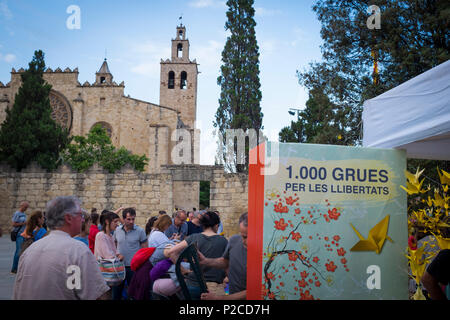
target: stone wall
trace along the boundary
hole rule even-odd
[[[198,200],[199,191],[194,189],[200,181],[210,181],[210,208],[213,210],[218,210],[224,226],[225,235],[228,237],[239,232],[238,220],[241,214],[248,211],[248,178],[246,174],[226,174],[222,166],[183,165],[172,165],[170,166],[163,166],[162,172],[169,174],[172,178],[175,186],[174,191],[174,203],[181,203],[189,197],[194,198],[196,195]],[[186,186],[190,185],[194,186],[190,192]],[[199,207],[191,203],[187,208]],[[178,191],[182,189],[184,193]]]
[[[211,208],[216,209],[220,212],[221,219],[224,225],[226,236],[230,236],[239,233],[239,227],[238,223],[240,215],[245,212],[248,212],[248,176],[245,174],[227,174],[222,171],[224,170],[216,170],[210,184],[210,204]]]
[[[128,166],[112,175],[98,166],[94,166],[84,173],[77,173],[67,166],[60,167],[57,171],[49,173],[34,164],[18,173],[6,165],[0,165],[0,225],[5,233],[10,229],[12,215],[22,201],[30,202],[29,214],[34,210],[45,210],[46,202],[57,196],[68,195],[75,195],[82,201],[83,207],[89,211],[94,206],[100,211],[104,209],[116,209],[120,207],[135,207],[137,212],[136,223],[143,228],[149,217],[157,214],[160,209],[172,214],[176,205],[183,204],[187,209],[198,208],[199,181],[211,181],[210,200],[210,208],[219,210],[224,224],[225,235],[228,237],[239,232],[237,221],[241,213],[247,211],[247,196],[248,184],[246,175],[225,174],[221,166],[180,165],[162,166],[160,173],[154,174],[137,172]]]
[[[161,210],[171,211],[173,207],[172,190],[172,178],[167,174],[157,174],[139,173],[128,167],[114,174],[110,174],[106,171],[95,166],[84,173],[76,173],[66,166],[61,167],[58,171],[49,174],[37,166],[33,165],[20,172],[16,172],[4,166],[0,168],[0,192],[2,200],[0,204],[0,223],[4,230],[8,230],[13,212],[18,208],[20,202],[25,200],[30,203],[29,213],[35,210],[45,210],[46,202],[57,196],[68,195],[75,195],[82,201],[83,207],[89,211],[94,207],[100,211],[104,209],[116,209],[120,207],[135,207],[138,213],[136,221],[138,225],[144,226],[148,218]]]

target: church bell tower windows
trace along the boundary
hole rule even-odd
[[[178,58],[182,58],[183,56],[183,46],[180,42],[177,46],[177,56]]]
[[[175,87],[175,73],[172,71],[171,70],[168,74],[168,89],[174,89]]]
[[[185,90],[187,89],[187,73],[184,71],[182,71],[181,74],[180,89]]]

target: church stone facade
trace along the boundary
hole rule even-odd
[[[78,79],[78,67],[73,70],[68,68],[64,70],[47,68],[44,74],[44,79],[53,86],[50,95],[50,102],[53,110],[52,117],[63,126],[69,129],[71,135],[87,135],[94,125],[101,124],[107,131],[116,147],[123,146],[135,154],[145,154],[149,159],[149,163],[146,169],[147,173],[159,173],[162,165],[181,164],[172,151],[181,139],[178,133],[180,129],[190,133],[191,141],[187,145],[191,154],[188,162],[183,164],[199,164],[199,134],[195,129],[197,94],[197,81],[198,71],[196,61],[189,58],[189,41],[186,37],[186,28],[181,25],[176,28],[176,37],[172,41],[172,54],[171,59],[161,60],[160,98],[159,104],[138,100],[124,94],[125,85],[123,81],[117,85],[110,70],[106,58],[96,74],[94,83],[85,82],[81,84]],[[21,74],[25,70],[22,68],[18,70],[12,69],[10,82],[5,85],[0,82],[0,124],[6,119],[6,109],[11,107],[14,103],[14,98],[21,85]]]
[[[155,216],[160,209],[170,213],[175,208],[199,208],[199,191],[200,181],[210,181],[210,207],[220,211],[226,236],[239,232],[237,220],[247,209],[248,180],[246,175],[225,173],[222,166],[199,166],[199,133],[195,128],[197,97],[197,86],[198,66],[196,61],[189,58],[189,43],[184,25],[176,27],[176,36],[172,41],[171,59],[161,60],[160,97],[159,104],[138,100],[124,94],[124,81],[117,84],[106,60],[95,74],[95,82],[81,84],[78,79],[78,69],[46,69],[44,79],[53,86],[50,95],[53,119],[68,129],[72,135],[86,135],[95,124],[101,124],[107,131],[116,147],[124,146],[135,154],[145,154],[150,159],[145,173],[137,172],[128,165],[112,175],[96,165],[81,174],[63,164],[54,172],[48,173],[34,163],[19,173],[5,164],[0,164],[0,229],[8,232],[12,215],[22,201],[29,201],[31,210],[45,210],[46,201],[61,195],[74,195],[80,198],[85,208],[116,209],[120,207],[134,206],[138,212],[137,223],[143,227],[150,216]],[[10,82],[5,85],[0,82],[0,125],[6,119],[6,109],[13,106],[15,96],[21,85],[21,74],[25,71],[12,69]],[[186,152],[191,154],[190,161],[179,162],[180,158],[186,160]],[[178,151],[180,145],[190,145]],[[183,153],[183,157],[177,157],[177,153]],[[187,142],[186,132],[190,134]]]

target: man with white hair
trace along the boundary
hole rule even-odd
[[[85,244],[72,238],[80,233],[83,217],[80,200],[73,196],[62,196],[49,201],[46,209],[47,223],[50,230],[49,235],[31,245],[21,256],[13,293],[13,300],[91,300],[108,298],[110,289],[106,284],[93,254]]]

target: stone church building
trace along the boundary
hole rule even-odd
[[[200,181],[210,181],[210,207],[220,211],[226,237],[239,232],[237,221],[240,215],[247,210],[248,179],[246,175],[225,173],[222,166],[199,166],[199,132],[195,128],[197,101],[198,63],[189,57],[189,43],[184,25],[176,27],[176,35],[172,42],[171,59],[161,60],[160,89],[160,100],[158,104],[135,99],[124,94],[124,82],[117,84],[110,70],[106,59],[95,74],[95,82],[81,84],[78,79],[78,69],[53,70],[49,68],[44,72],[44,79],[53,86],[50,95],[53,118],[68,129],[72,135],[86,135],[95,124],[101,124],[107,131],[116,147],[123,146],[136,154],[144,154],[150,159],[145,173],[139,173],[127,166],[112,175],[97,165],[80,174],[65,165],[50,173],[33,164],[19,172],[0,162],[0,229],[9,230],[12,215],[22,201],[28,201],[32,210],[45,210],[46,202],[59,195],[75,195],[81,199],[85,208],[113,209],[125,206],[134,206],[138,212],[136,223],[143,227],[150,216],[157,214],[159,210],[165,210],[169,213],[177,207],[190,210],[194,207],[199,208]],[[21,85],[22,68],[11,72],[11,81],[5,85],[0,82],[0,124],[6,119],[6,109],[14,105],[14,98]],[[188,147],[178,148],[181,144]]]
[[[180,138],[179,129],[190,134],[190,141],[182,141],[189,147],[190,157],[181,154],[185,164],[199,164],[199,132],[195,130],[197,103],[197,87],[198,65],[195,59],[191,61],[189,55],[189,41],[186,36],[186,28],[182,24],[176,27],[176,37],[172,41],[171,59],[161,60],[160,89],[160,100],[158,104],[135,99],[124,94],[125,85],[123,81],[117,84],[110,70],[106,59],[95,74],[95,82],[81,84],[78,79],[78,68],[64,70],[47,68],[43,77],[52,87],[50,98],[53,118],[63,126],[69,129],[71,135],[86,135],[94,125],[101,124],[107,131],[116,147],[123,146],[135,154],[145,154],[149,159],[146,173],[159,173],[162,165],[182,164],[171,154],[178,142],[185,139]],[[25,70],[22,68],[17,71],[12,69],[10,82],[5,85],[0,82],[0,124],[6,119],[6,109],[14,105],[14,98],[21,85],[21,74]]]

